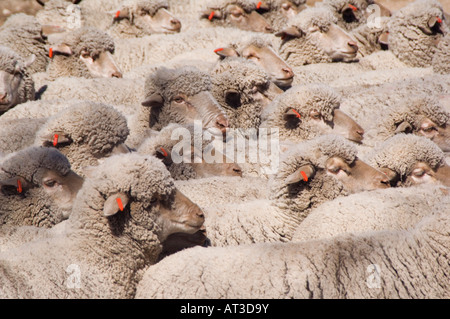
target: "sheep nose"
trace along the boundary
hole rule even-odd
[[[234,173],[239,176],[242,176],[242,170],[240,168],[236,167],[233,168],[233,173]]]
[[[173,17],[170,21],[171,24],[173,29],[176,30],[180,30],[181,28],[181,23],[178,19],[174,18]]]
[[[364,129],[360,128],[359,127],[356,131],[356,133],[362,136],[363,136],[365,132]]]
[[[223,135],[225,135],[227,130],[229,127],[229,123],[227,119],[224,115],[219,115],[216,119],[215,126],[221,131]]]
[[[383,188],[388,188],[390,187],[390,183],[388,178],[386,177],[388,176],[384,176],[380,178],[380,183],[381,183]]]
[[[112,77],[121,78],[122,78],[122,73],[118,71],[114,71],[116,72],[112,73]]]
[[[294,75],[293,70],[291,68],[287,67],[283,68],[282,69],[282,70],[285,74],[286,78],[292,78]]]
[[[356,42],[352,41],[349,41],[348,43],[348,47],[349,45],[355,53],[356,52],[358,51],[358,47]]]

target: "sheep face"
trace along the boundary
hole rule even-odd
[[[114,22],[125,19],[131,24],[140,30],[143,34],[166,33],[175,33],[180,32],[181,28],[181,22],[170,12],[166,8],[162,7],[158,9],[155,13],[151,13],[143,7],[135,9],[136,12],[130,13],[130,9],[126,8],[122,8],[118,10],[119,14],[115,16]]]
[[[389,187],[389,182],[387,176],[382,172],[374,168],[357,158],[350,164],[340,157],[335,156],[330,158],[326,162],[326,174],[334,177],[343,183],[345,189],[350,193],[355,193],[370,190]]]
[[[406,176],[402,176],[393,170],[383,166],[380,170],[384,172],[388,176],[390,184],[393,186],[401,186],[405,187],[422,184],[441,184],[446,186],[450,186],[450,167],[444,163],[443,165],[438,166],[434,168],[427,163],[426,162],[418,161],[412,167],[409,172]]]
[[[121,78],[122,74],[119,68],[113,58],[112,54],[108,51],[104,51],[97,55],[92,55],[87,51],[83,50],[80,55],[79,59],[84,63],[92,77],[106,77],[104,78],[114,77]]]
[[[230,4],[221,10],[217,10],[213,8],[208,9],[204,11],[202,17],[207,18],[214,22],[214,20],[219,20],[224,24],[244,30],[258,32],[262,32],[271,33],[272,29],[269,23],[257,12],[255,10],[249,11],[244,10],[242,7],[236,4]]]
[[[434,142],[445,152],[450,152],[450,125],[448,122],[441,126],[438,125],[430,119],[425,117],[421,120],[419,131],[415,134],[419,135],[424,136],[430,139]]]
[[[18,61],[15,64],[14,68],[10,70],[0,70],[0,113],[4,112],[21,102],[20,99],[20,94],[21,86],[24,80],[24,73],[27,67],[31,65],[35,61],[35,57],[33,54],[28,60],[23,63]]]
[[[293,17],[298,13],[305,7],[301,5],[298,6],[292,2],[287,0],[283,0],[279,5],[279,10],[278,8],[277,13],[281,15],[286,21]]]

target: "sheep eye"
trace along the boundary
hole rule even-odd
[[[81,55],[84,59],[85,57],[85,59],[90,57],[90,54],[87,52],[82,52]]]
[[[232,11],[231,14],[233,17],[238,18],[242,16],[243,14],[242,12],[238,11]]]
[[[183,103],[184,101],[184,99],[182,97],[178,96],[173,99],[176,103]]]
[[[318,112],[311,112],[310,117],[316,120],[322,119],[321,118],[321,114]]]
[[[422,169],[417,169],[413,171],[413,175],[417,177],[421,177],[425,175],[425,171]]]
[[[44,185],[48,187],[53,187],[58,183],[54,180],[46,180],[45,182],[44,180]]]
[[[341,168],[339,167],[330,167],[329,166],[328,171],[334,174],[337,174],[340,170],[341,172]]]
[[[424,127],[420,128],[425,132],[429,132],[427,133],[434,131],[432,130],[436,130],[438,129],[434,126],[430,126],[428,127]]]
[[[283,9],[287,11],[288,10],[292,7],[291,6],[289,3],[283,3],[282,6]]]

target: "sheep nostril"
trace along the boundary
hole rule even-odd
[[[356,42],[353,41],[349,41],[348,44],[355,52],[358,50],[358,46]]]
[[[228,120],[224,117],[223,116],[219,116],[216,120],[216,121],[215,125],[224,135],[229,127],[229,123]]]
[[[121,78],[122,78],[122,73],[118,71],[117,71],[113,73],[112,72],[112,77]]]
[[[180,29],[181,27],[181,22],[177,19],[171,19],[170,22],[174,30],[175,29]]]
[[[356,133],[362,136],[364,135],[365,131],[362,129],[358,129],[357,128]]]
[[[286,77],[293,77],[293,72],[291,68],[282,68],[282,70],[285,74],[286,72]]]

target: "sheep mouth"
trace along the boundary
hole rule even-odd
[[[162,29],[163,29],[165,33],[178,33],[180,30],[180,28],[174,28],[164,27],[163,25]]]

